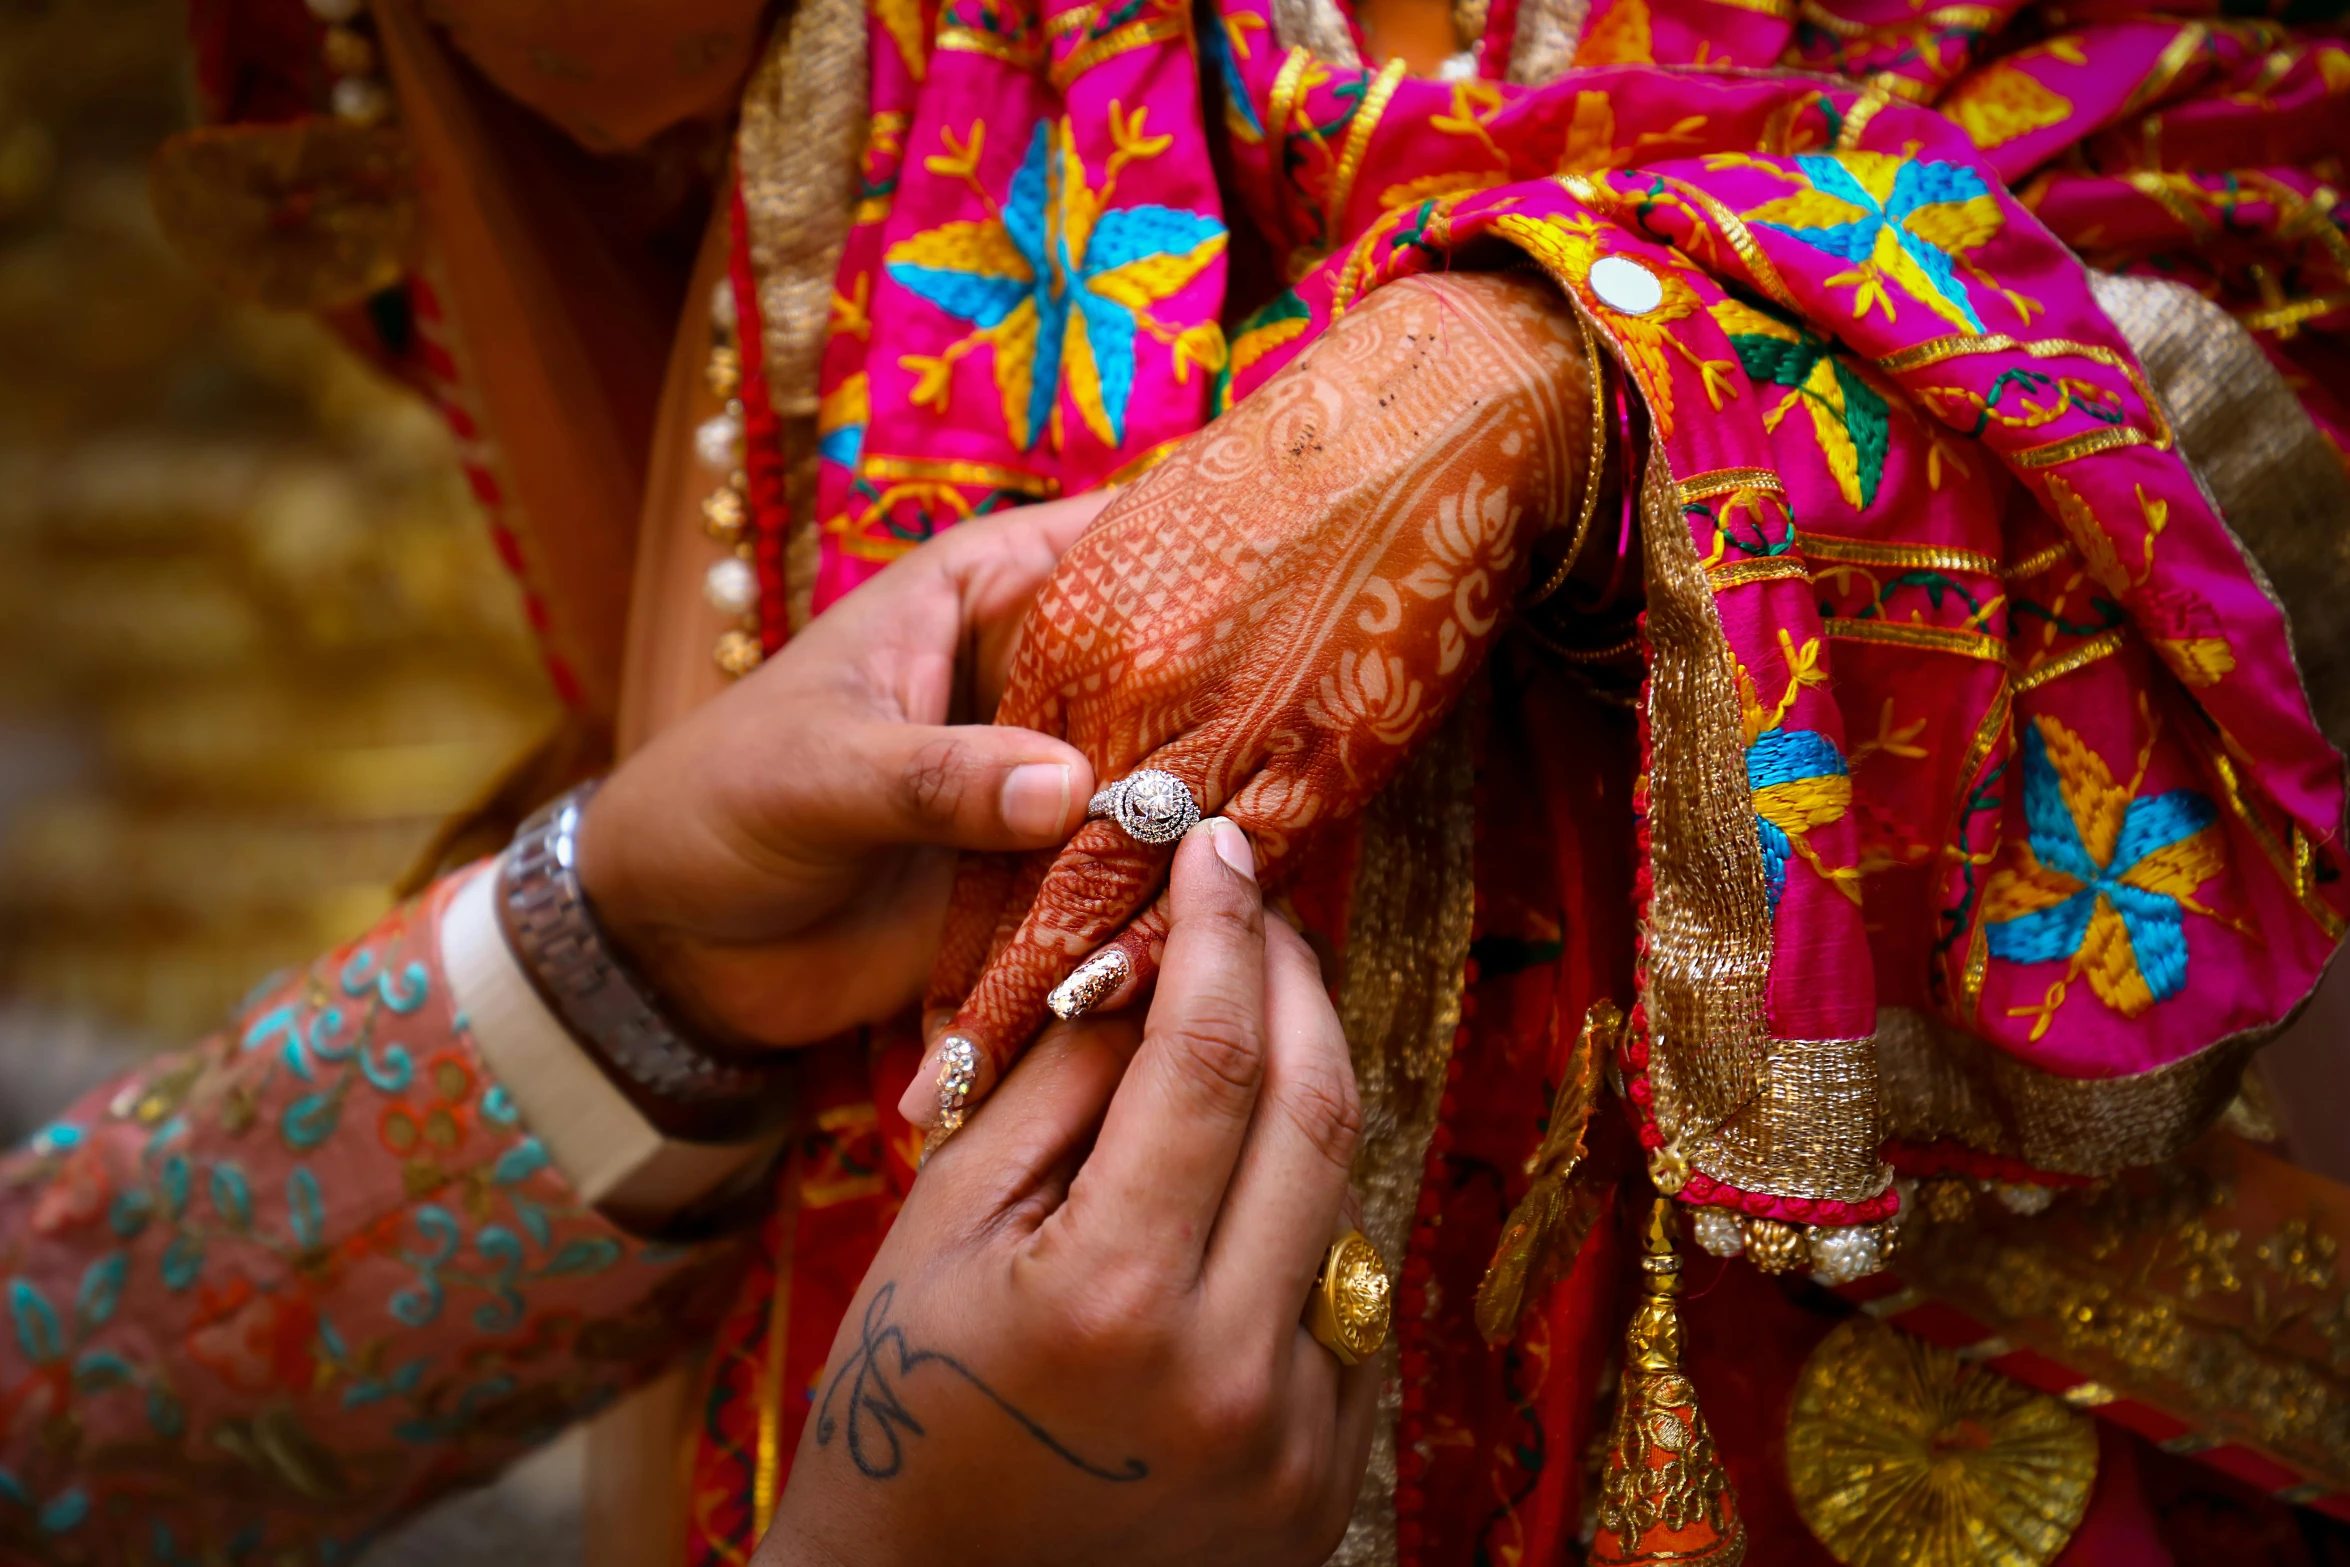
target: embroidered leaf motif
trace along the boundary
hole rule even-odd
[[[1890,446],[1888,403],[1828,342],[1798,323],[1735,300],[1724,300],[1713,309],[1751,379],[1792,389],[1789,396],[1765,416],[1766,428],[1775,432],[1786,412],[1799,401],[1808,413],[1817,440],[1845,501],[1858,511],[1873,503],[1880,487]]]

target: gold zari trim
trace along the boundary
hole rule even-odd
[[[1874,643],[1952,655],[2007,666],[2009,657],[2005,641],[1983,632],[1961,628],[1917,625],[1911,623],[1841,617],[1824,617],[1822,623],[1823,634],[1833,639]]]
[[[2009,581],[2021,581],[2051,569],[2076,553],[2073,545],[2067,540],[2043,547],[2018,561],[2004,567],[2000,574]]]
[[[975,486],[1012,491],[1032,497],[1053,497],[1061,492],[1058,479],[998,465],[952,459],[926,459],[869,454],[861,459],[857,469],[861,477],[887,482],[932,482]]]
[[[2061,653],[2015,673],[2014,690],[2020,694],[2118,653],[2126,643],[2126,633],[2119,627],[2101,633]]]
[[[1722,494],[1744,489],[1757,490],[1784,497],[1786,492],[1782,478],[1772,470],[1759,468],[1737,468],[1703,472],[1680,481],[1672,488],[1677,504],[1685,506]]]
[[[2172,1158],[2206,1130],[2234,1096],[2251,1055],[2276,1029],[2260,1029],[2229,1037],[2170,1065],[2128,1076],[2078,1079],[2047,1072],[1920,1011],[1887,1007],[1878,1011],[1877,1064],[1887,1137],[1920,1145],[1946,1139],[2052,1171],[2095,1177]]]
[[[2004,574],[2000,562],[1986,554],[1949,547],[1855,539],[1801,530],[1796,545],[1812,564],[1837,564],[1905,570],[1961,572],[1994,577]]]
[[[1022,72],[1035,72],[1044,62],[1044,46],[1041,38],[1016,44],[985,31],[952,24],[938,29],[934,50],[939,53],[966,52],[987,56]]]
[[[1773,557],[1722,562],[1706,567],[1706,576],[1716,593],[1756,583],[1787,580],[1809,581],[1812,575],[1801,557],[1792,554]]]
[[[1135,49],[1184,38],[1189,30],[1189,10],[1182,10],[1173,15],[1139,20],[1122,25],[1108,34],[1083,44],[1066,59],[1052,69],[1050,75],[1055,89],[1065,91],[1079,76],[1110,59]]]

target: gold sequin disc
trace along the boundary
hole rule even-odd
[[[2063,1403],[1868,1318],[1854,1318],[1839,1326],[1815,1350],[1799,1378],[1790,1419],[1787,1448],[1790,1489],[1810,1529],[1846,1567],[2044,1567],[2065,1547],[2086,1510],[2098,1467],[2093,1421]]]

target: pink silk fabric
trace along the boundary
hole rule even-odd
[[[1672,487],[1735,679],[1736,713],[1648,705],[1647,725],[1736,725],[1765,869],[1769,967],[1757,998],[1770,1041],[1867,1037],[1882,1005],[1926,1009],[2043,1072],[2075,1079],[2138,1075],[2279,1022],[2309,989],[2344,929],[2342,764],[2312,723],[2281,615],[2183,459],[2123,337],[2095,303],[2080,257],[2198,280],[2237,302],[2288,367],[2321,352],[2331,295],[2301,299],[2290,334],[2231,288],[2321,287],[2342,241],[2300,164],[2342,128],[2350,55],[2265,22],[2101,21],[1989,60],[2002,17],[1861,4],[1799,24],[1770,4],[1612,0],[1582,34],[1585,65],[1540,88],[1492,80],[1510,47],[1500,6],[1474,79],[1430,81],[1282,49],[1265,0],[1226,0],[1200,36],[1180,0],[1027,6],[952,0],[939,11],[876,3],[871,21],[873,132],[823,366],[820,608],[915,542],[969,515],[1135,476],[1386,280],[1523,252],[1575,298],[1637,389],[1652,446],[1649,479]],[[1689,1195],[1787,1219],[1855,1223],[1890,1208],[1881,1167],[1819,1182],[1708,1176]],[[1647,1112],[1649,1051],[1706,1051],[1642,1007],[1631,1047],[1632,1096]],[[1261,240],[1288,286],[1236,298],[1230,230]],[[2203,139],[2269,172],[2228,187],[2171,168]],[[1620,308],[1590,277],[1610,257],[1654,280],[1655,304]],[[1661,888],[1643,865],[1641,918]]]

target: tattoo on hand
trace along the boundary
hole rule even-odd
[[[896,1381],[930,1364],[944,1366],[988,1398],[1040,1444],[1069,1465],[1094,1478],[1119,1483],[1144,1479],[1150,1471],[1143,1460],[1129,1456],[1118,1469],[1097,1465],[1073,1451],[1028,1414],[1013,1404],[955,1357],[942,1351],[912,1349],[902,1328],[889,1323],[896,1287],[894,1280],[883,1284],[868,1304],[862,1321],[860,1341],[827,1387],[817,1415],[816,1435],[818,1448],[829,1447],[840,1430],[833,1404],[845,1381],[850,1383],[846,1404],[846,1447],[859,1472],[871,1479],[890,1479],[899,1473],[904,1459],[904,1435],[926,1435],[925,1427],[904,1404]],[[894,1367],[885,1362],[885,1350],[894,1354]]]

